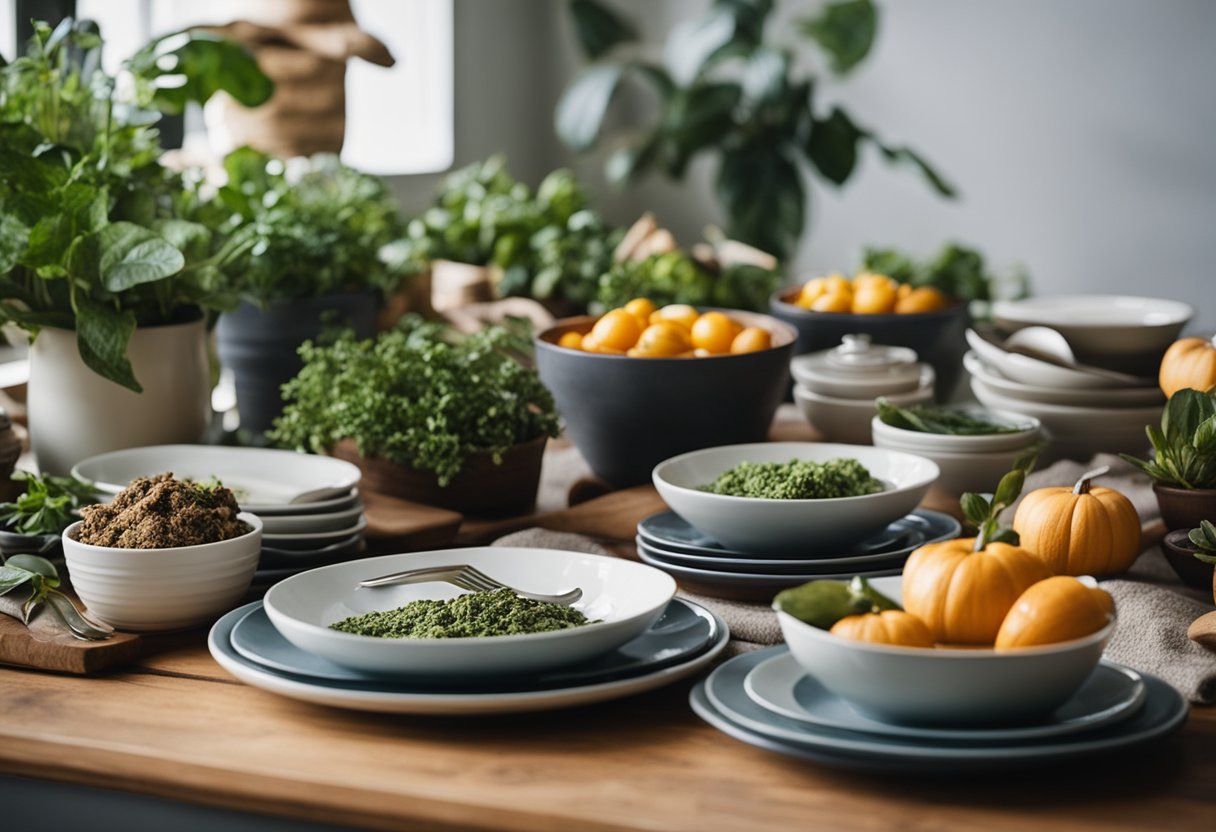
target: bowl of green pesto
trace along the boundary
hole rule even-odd
[[[344,666],[384,675],[449,677],[521,675],[571,665],[612,650],[641,634],[660,616],[675,593],[675,581],[660,570],[628,560],[560,550],[499,547],[476,547],[368,558],[310,570],[277,583],[265,595],[267,616],[282,635],[297,647]],[[556,594],[578,587],[584,592],[578,602],[569,606],[527,600],[507,591],[470,593],[441,582],[359,588],[360,581],[410,569],[466,563],[512,587],[533,593]]]
[[[709,448],[673,457],[655,467],[652,480],[664,500],[681,517],[728,548],[759,554],[800,551],[810,554],[832,550],[847,554],[848,547],[878,532],[916,507],[940,473],[935,462],[914,454],[866,446],[807,442],[770,442]]]

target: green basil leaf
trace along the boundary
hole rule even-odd
[[[12,567],[5,565],[0,565],[0,596],[23,584],[35,578],[35,574],[23,569]]]
[[[225,91],[245,107],[255,107],[267,101],[275,91],[273,81],[262,71],[251,53],[237,42],[200,30],[169,34],[150,43],[128,61],[127,66],[134,76],[154,90],[153,104],[164,113],[181,114],[188,103],[205,104],[216,92]]]
[[[1010,528],[1002,528],[989,537],[989,542],[998,542],[1007,544],[1013,546],[1020,546],[1020,537],[1018,533]]]
[[[58,579],[58,572],[53,563],[42,557],[30,554],[18,554],[10,557],[6,560],[5,565],[23,569],[47,578]]]
[[[988,519],[991,509],[990,501],[980,494],[968,492],[961,495],[960,504],[964,517],[971,525],[979,527]]]
[[[140,284],[156,281],[179,272],[185,264],[182,252],[151,230],[126,222],[115,222],[102,229],[98,236],[100,247],[99,269],[103,284],[110,292],[119,292]]]
[[[1022,490],[1025,478],[1025,471],[1017,468],[1004,475],[1000,481],[994,494],[993,503],[995,510],[999,511],[1011,505],[1016,501]]]
[[[803,29],[828,55],[833,71],[842,74],[849,72],[863,60],[871,49],[877,30],[877,11],[871,0],[840,0],[826,5],[820,15],[803,23]]]
[[[136,325],[134,313],[128,310],[119,312],[111,306],[96,303],[84,296],[79,296],[76,322],[78,350],[85,364],[100,375],[138,393],[143,390],[135,378],[129,361],[126,356],[127,346]]]

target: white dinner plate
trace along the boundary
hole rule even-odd
[[[1101,664],[1070,700],[1046,718],[1027,724],[1004,726],[955,728],[911,725],[880,721],[858,712],[842,699],[828,691],[802,668],[790,653],[784,652],[765,660],[751,670],[744,679],[744,689],[756,704],[789,719],[813,725],[879,735],[968,742],[985,741],[1013,741],[1055,736],[1094,729],[1132,716],[1144,703],[1146,686],[1141,675],[1128,668],[1108,663]]]
[[[730,636],[728,626],[715,615],[718,637],[705,651],[690,657],[687,661],[638,676],[605,682],[531,691],[499,693],[450,693],[395,691],[389,692],[351,689],[338,682],[313,681],[265,669],[237,653],[230,643],[231,630],[258,602],[227,613],[211,628],[207,645],[215,661],[238,679],[254,687],[291,698],[318,704],[364,711],[436,715],[484,715],[547,710],[571,707],[633,695],[661,687],[682,679],[713,663],[727,645]]]
[[[1031,403],[1055,404],[1069,406],[1122,408],[1161,405],[1166,397],[1158,387],[1123,387],[1097,390],[1048,387],[1025,384],[1008,379],[993,368],[985,364],[975,351],[968,351],[963,358],[964,366],[970,374],[1001,395]]]
[[[217,480],[232,490],[243,510],[258,514],[269,508],[269,513],[284,513],[290,508],[295,513],[313,513],[317,502],[347,498],[360,479],[360,470],[353,464],[330,457],[274,449],[199,445],[160,445],[126,449],[97,455],[77,463],[71,470],[73,476],[93,483],[99,491],[115,494],[137,478],[171,471],[176,478],[203,481]],[[308,502],[293,504],[292,499],[306,493],[312,497]]]

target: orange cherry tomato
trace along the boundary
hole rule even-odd
[[[752,326],[744,328],[732,341],[730,352],[734,354],[748,353],[768,349],[772,346],[771,334],[767,329]]]
[[[651,324],[667,321],[678,323],[690,330],[693,325],[700,315],[694,307],[684,304],[672,304],[660,308],[651,315],[649,320]]]
[[[675,357],[689,351],[692,347],[689,332],[680,324],[670,321],[661,321],[647,327],[642,333],[634,347],[627,354],[637,357]]]
[[[691,340],[693,347],[703,349],[714,354],[724,354],[729,352],[734,338],[744,327],[727,315],[717,311],[710,311],[701,315],[691,326]]]
[[[571,331],[562,334],[558,342],[559,346],[571,349],[580,350],[583,348],[583,335],[577,332]]]
[[[597,321],[589,334],[600,347],[623,352],[633,347],[641,333],[641,326],[633,315],[623,309],[615,309],[608,312]]]

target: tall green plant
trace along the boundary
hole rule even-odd
[[[556,108],[555,125],[560,140],[576,151],[588,150],[600,140],[610,102],[627,78],[647,84],[657,96],[658,112],[649,122],[624,130],[606,164],[607,177],[618,184],[653,168],[681,180],[693,158],[705,152],[717,157],[716,195],[728,217],[728,234],[785,259],[792,253],[806,227],[808,206],[807,176],[810,171],[839,187],[853,175],[862,146],[871,144],[890,162],[917,168],[936,192],[950,198],[955,191],[918,153],[905,146],[888,145],[837,106],[825,114],[815,108],[816,75],[797,69],[794,48],[778,45],[768,31],[774,0],[715,0],[704,14],[682,21],[671,30],[658,61],[642,53],[633,24],[595,0],[576,0],[570,5],[578,39],[593,62],[567,87]],[[800,33],[821,49],[835,74],[846,75],[868,55],[877,29],[877,11],[871,0],[837,0],[826,5],[818,15],[799,22]]]
[[[125,351],[135,326],[171,323],[212,302],[220,265],[235,252],[232,247],[215,245],[212,228],[182,219],[178,207],[180,177],[160,164],[157,134],[158,107],[173,112],[223,89],[248,106],[261,103],[274,89],[251,56],[230,43],[207,35],[179,34],[153,42],[125,65],[132,82],[123,94],[113,78],[100,69],[101,37],[94,24],[67,19],[54,28],[38,22],[25,55],[9,63],[0,60],[0,241],[0,321],[10,321],[35,334],[43,325],[75,330],[80,357],[95,373],[140,392]]]
[[[1216,393],[1184,389],[1171,396],[1162,414],[1160,427],[1146,425],[1146,433],[1155,453],[1151,460],[1142,460],[1122,453],[1122,458],[1136,466],[1162,485],[1188,489],[1205,489],[1216,488]]]

